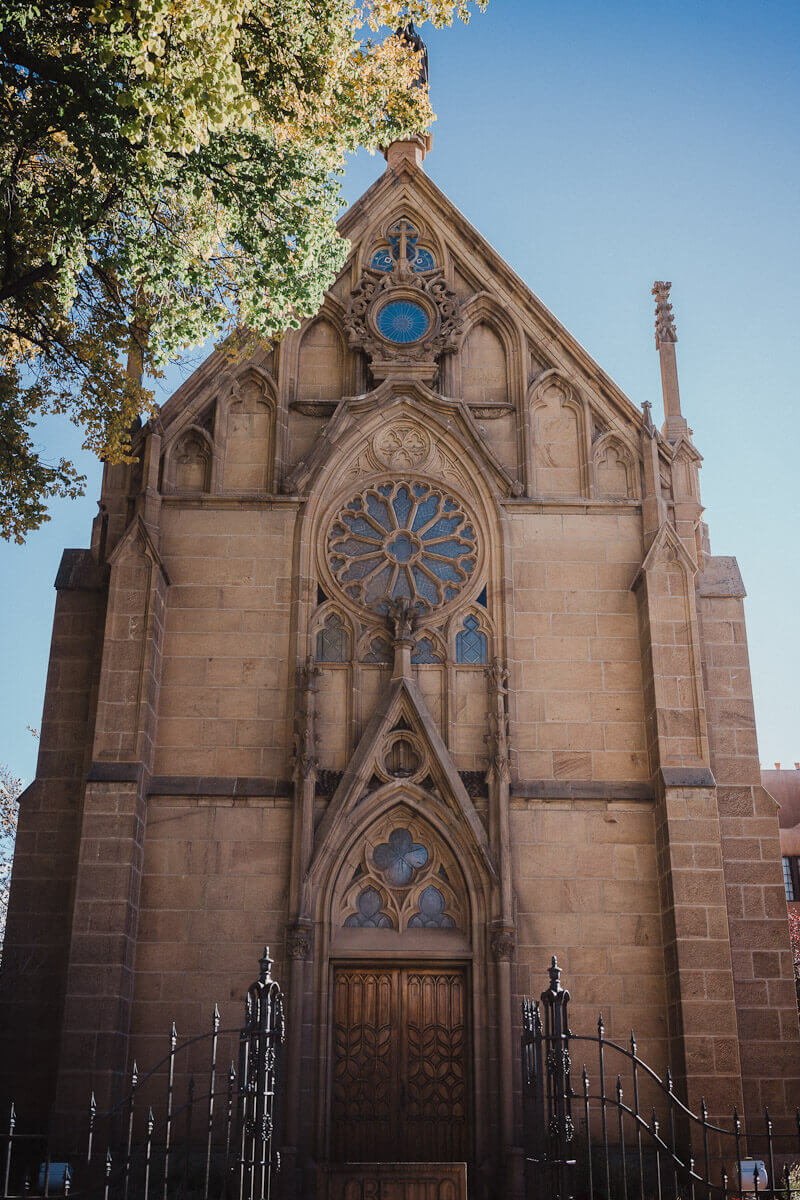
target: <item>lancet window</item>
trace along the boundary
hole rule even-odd
[[[326,617],[322,627],[317,634],[316,643],[316,658],[317,662],[342,663],[349,661],[349,632],[338,612],[332,612]]]
[[[456,635],[456,662],[460,664],[475,665],[486,664],[488,660],[488,640],[486,634],[482,631],[478,618],[473,614],[469,614],[464,620],[462,627]]]

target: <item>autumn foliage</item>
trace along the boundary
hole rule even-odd
[[[391,33],[406,17],[440,26],[469,15],[470,0],[141,0],[0,1],[0,372],[4,381],[0,427],[0,534],[20,540],[46,518],[47,496],[78,493],[82,482],[69,462],[44,463],[31,438],[38,414],[65,412],[84,430],[86,446],[113,462],[126,459],[131,421],[152,404],[152,395],[138,383],[190,346],[245,328],[260,337],[274,336],[316,310],[347,252],[334,227],[340,206],[338,177],[346,153],[426,129],[433,117],[426,89],[413,86],[421,65],[409,41]]]

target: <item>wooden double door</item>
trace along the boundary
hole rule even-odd
[[[463,1162],[470,1158],[471,1143],[466,1014],[466,977],[464,968],[404,967],[367,968],[337,967],[334,974],[331,1155],[333,1162]]]

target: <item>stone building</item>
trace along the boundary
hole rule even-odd
[[[780,763],[775,763],[774,768],[761,770],[762,783],[779,807],[780,846],[784,881],[787,903],[797,909],[800,904],[800,763],[794,762],[794,768],[782,768]]]
[[[666,422],[659,433],[647,404],[635,406],[423,172],[423,139],[389,146],[386,171],[340,221],[353,251],[316,317],[244,362],[214,352],[136,437],[137,464],[107,468],[90,550],[66,550],[61,564],[37,778],[23,797],[6,951],[2,1061],[19,1109],[67,1113],[93,1090],[106,1105],[135,1054],[145,1063],[173,1017],[183,1035],[204,1028],[214,999],[234,1021],[260,945],[270,943],[287,1000],[284,1152],[290,1191],[311,1196],[315,1164],[346,1159],[467,1160],[476,1195],[491,1196],[520,1151],[517,1044],[521,996],[539,990],[554,952],[572,991],[572,1028],[592,1025],[601,1005],[610,1034],[624,1040],[634,1026],[642,1055],[659,1071],[669,1062],[690,1105],[727,1118],[732,1105],[786,1119],[799,1099],[800,1047],[774,802],[761,785],[738,566],[710,552],[697,478],[701,460],[678,400],[675,331],[667,282],[653,288]]]

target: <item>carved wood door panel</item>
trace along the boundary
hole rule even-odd
[[[339,1162],[415,1161],[440,1162],[465,1161],[469,1156],[468,1094],[465,1017],[466,1005],[465,975],[462,969],[388,968],[380,970],[337,968],[334,984],[333,1061],[331,1158]]]

